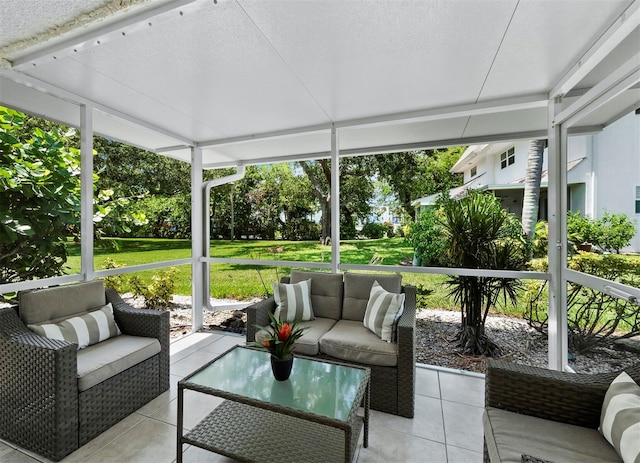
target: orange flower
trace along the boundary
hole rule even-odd
[[[271,341],[268,339],[264,339],[266,340],[262,340],[262,342],[261,342],[263,346],[268,348],[271,347]]]
[[[280,341],[285,341],[290,335],[292,331],[292,326],[287,323],[283,323],[281,327],[279,329],[277,333]]]

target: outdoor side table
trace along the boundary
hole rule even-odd
[[[177,462],[182,463],[182,444],[189,444],[242,461],[253,462],[351,462],[355,454],[360,433],[364,428],[363,445],[368,447],[368,433],[370,386],[370,368],[296,356],[289,381],[276,381],[271,371],[270,356],[267,352],[240,346],[236,346],[178,382],[177,451]],[[183,435],[184,405],[184,389],[192,390],[226,399],[190,431]],[[357,414],[361,404],[365,407],[363,416]]]

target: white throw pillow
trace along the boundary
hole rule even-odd
[[[109,304],[80,316],[72,317],[56,323],[29,324],[27,327],[37,334],[44,337],[78,343],[78,350],[121,334],[114,318],[112,304],[108,303]]]
[[[379,336],[384,341],[391,342],[395,341],[396,337],[394,332],[397,326],[397,322],[403,311],[404,306],[405,294],[390,293],[380,286],[375,280],[372,286],[363,321],[364,326]]]
[[[625,463],[632,463],[640,460],[640,387],[627,373],[622,372],[611,384],[607,390],[602,408],[599,431],[615,449]]]
[[[314,320],[314,315],[311,300],[311,278],[294,284],[272,283],[275,301],[277,306],[274,314],[275,318],[285,322],[304,321]]]

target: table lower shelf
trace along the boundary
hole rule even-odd
[[[340,429],[240,403],[225,401],[182,438],[183,442],[242,461],[253,462],[318,462],[345,462],[345,432]],[[353,427],[350,456],[352,462],[364,420],[358,417]]]

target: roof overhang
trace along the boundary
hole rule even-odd
[[[93,107],[95,133],[190,162],[192,147],[201,150],[205,168],[327,157],[331,151],[331,130],[336,128],[341,156],[546,137],[549,128],[548,101],[562,96],[567,107],[598,91],[599,82],[614,74],[624,88],[572,130],[597,130],[640,105],[639,0],[593,0],[589,2],[550,2],[499,0],[442,2],[430,1],[365,2],[225,0],[136,1],[104,0],[1,2],[2,27],[0,31],[0,103],[73,126],[80,126],[80,105]]]

